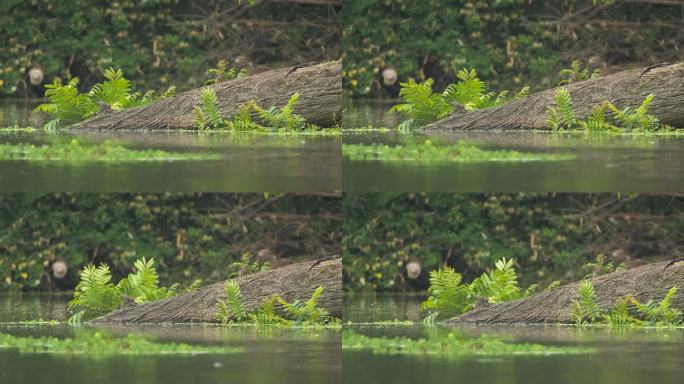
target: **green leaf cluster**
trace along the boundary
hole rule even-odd
[[[244,68],[239,69],[235,67],[228,67],[227,61],[222,59],[218,62],[216,67],[208,69],[206,72],[206,74],[211,77],[205,82],[205,85],[209,85],[240,78],[246,76],[247,72]]]
[[[513,259],[502,258],[496,262],[494,270],[484,273],[469,284],[461,284],[462,280],[461,275],[450,267],[446,267],[431,271],[430,276],[430,285],[428,289],[430,296],[421,305],[421,310],[428,313],[423,322],[434,323],[438,320],[455,316],[469,311],[476,307],[478,298],[485,299],[487,303],[495,304],[524,297],[534,292],[538,286],[532,284],[524,292],[519,288]]]
[[[154,264],[154,259],[147,259],[143,257],[134,263],[135,272],[122,279],[115,285],[111,282],[112,278],[109,266],[102,264],[100,266],[88,265],[81,271],[81,279],[74,292],[74,297],[68,304],[69,310],[75,314],[68,321],[79,323],[83,318],[88,319],[113,311],[118,308],[122,303],[123,298],[130,297],[135,303],[140,304],[173,296],[177,293],[179,284],[174,284],[169,287],[159,287],[159,279]]]
[[[217,304],[216,319],[223,324],[244,324],[302,326],[311,326],[332,324],[340,322],[330,316],[327,310],[318,306],[318,302],[324,290],[323,286],[318,287],[309,299],[304,301],[296,300],[291,303],[285,300],[278,294],[274,294],[263,300],[260,306],[254,311],[246,311],[239,284],[235,280],[230,280],[225,283],[224,294],[224,299],[220,299]]]
[[[588,67],[584,67],[581,61],[577,60],[574,60],[569,68],[565,68],[560,71],[560,74],[562,79],[559,83],[559,85],[565,85],[589,79],[594,78],[600,77],[600,70],[594,68],[591,72]]]
[[[403,114],[407,119],[398,125],[399,130],[409,130],[416,127],[445,117],[452,113],[457,105],[466,110],[480,109],[503,104],[509,101],[523,97],[528,94],[529,88],[525,87],[513,97],[509,97],[509,91],[503,91],[498,94],[487,92],[485,83],[478,78],[476,70],[464,68],[457,73],[458,82],[448,85],[442,93],[434,93],[433,89],[434,79],[428,79],[418,84],[413,78],[405,83],[401,83],[400,95],[405,103],[395,105],[389,111]]]
[[[684,325],[682,314],[678,309],[670,307],[672,300],[677,291],[677,286],[671,287],[660,302],[649,301],[643,304],[631,294],[617,300],[609,310],[603,311],[599,308],[594,288],[590,281],[584,279],[579,285],[579,299],[571,302],[571,318],[577,325],[596,324],[608,325],[612,327],[629,326],[649,326],[664,327]]]
[[[590,273],[584,277],[585,279],[598,276],[605,274],[624,270],[625,268],[624,263],[621,263],[616,266],[612,261],[607,261],[605,254],[598,254],[594,261],[586,263],[583,267],[583,269]]]
[[[234,262],[228,267],[231,271],[228,277],[231,279],[234,278],[270,269],[270,262],[266,261],[254,260],[253,255],[249,252],[244,252],[239,261]]]
[[[156,98],[154,90],[143,93],[131,91],[130,81],[125,78],[122,70],[110,68],[104,71],[105,82],[94,84],[88,93],[79,93],[78,88],[79,79],[74,77],[64,86],[58,77],[49,85],[44,86],[47,90],[45,94],[50,102],[41,104],[34,109],[38,111],[48,113],[54,118],[44,125],[46,130],[54,130],[64,125],[72,124],[92,116],[101,111],[103,107],[115,110],[143,105],[163,97],[169,97],[175,95],[175,87],[171,87],[160,96]]]
[[[640,106],[634,109],[629,107],[620,109],[611,102],[605,101],[595,107],[587,117],[583,119],[577,117],[573,107],[571,95],[566,88],[559,87],[555,95],[555,105],[548,108],[547,113],[546,125],[553,130],[560,131],[572,131],[576,130],[590,132],[650,132],[671,131],[673,128],[661,123],[658,118],[648,113],[648,108],[656,95],[650,93],[643,101]]]

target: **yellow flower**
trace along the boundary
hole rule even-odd
[[[0,87],[2,87],[4,83],[4,80],[0,79]]]

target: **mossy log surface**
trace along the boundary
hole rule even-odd
[[[684,262],[677,262],[670,265],[669,261],[649,264],[635,268],[594,277],[589,279],[594,287],[600,309],[605,310],[612,308],[616,301],[630,294],[642,302],[650,300],[658,301],[662,300],[669,289],[673,286],[680,288],[672,301],[672,307],[684,310]],[[522,324],[545,323],[572,323],[571,316],[571,301],[579,298],[579,282],[574,282],[549,291],[544,291],[516,300],[474,310],[450,319],[445,323],[456,324]]]
[[[341,118],[342,107],[341,62],[327,62],[316,64],[290,67],[272,70],[192,90],[142,106],[121,110],[111,113],[102,113],[71,127],[75,129],[111,130],[175,130],[192,128],[193,109],[199,104],[201,92],[205,88],[212,88],[217,96],[221,113],[225,116],[233,115],[244,103],[253,100],[265,108],[285,106],[292,94],[299,93],[300,97],[294,112],[300,114],[309,123],[324,127],[332,127],[338,124]]]
[[[587,80],[563,86],[570,92],[577,117],[584,118],[598,105],[604,101],[611,101],[620,109],[627,107],[637,108],[648,95],[654,93],[655,97],[649,108],[649,113],[657,117],[664,123],[675,127],[684,128],[684,85],[684,63],[651,68],[647,67],[624,71],[602,77]],[[423,127],[424,131],[451,130],[538,130],[548,129],[546,123],[548,107],[555,105],[555,95],[558,88],[552,88],[503,105],[475,111],[456,113]]]
[[[260,306],[263,300],[277,293],[289,302],[296,300],[307,300],[319,286],[324,286],[324,291],[319,300],[319,306],[328,310],[333,316],[342,317],[342,266],[340,257],[332,257],[319,260],[298,263],[266,271],[251,274],[232,279],[239,284],[247,311],[255,310]],[[173,297],[140,305],[122,308],[94,320],[95,323],[176,323],[199,322],[216,322],[216,311],[218,299],[224,299],[225,280],[190,292],[183,293]]]

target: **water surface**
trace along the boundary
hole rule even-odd
[[[480,327],[472,326],[428,327],[420,324],[395,326],[387,325],[359,325],[345,327],[368,336],[445,337],[448,332],[454,332],[464,337],[475,337],[487,335],[513,342],[539,343],[547,345],[592,347],[598,349],[597,354],[561,356],[507,357],[500,358],[478,357],[447,359],[438,357],[378,355],[362,351],[343,351],[343,383],[504,383],[508,384],[547,383],[617,383],[621,384],[642,383],[680,383],[684,373],[684,330],[602,329],[581,329],[557,326],[498,326]],[[412,295],[357,294],[345,298],[345,319],[358,323],[385,320],[416,320],[421,317],[417,306],[424,297]]]
[[[340,332],[331,330],[237,327],[221,327],[210,325],[185,325],[87,326],[10,324],[19,321],[42,319],[63,321],[66,317],[66,304],[70,295],[25,294],[0,294],[0,332],[21,336],[44,336],[69,337],[79,332],[103,332],[116,337],[132,333],[144,335],[158,341],[219,345],[245,348],[243,353],[220,355],[170,356],[135,356],[91,357],[75,355],[23,354],[0,348],[0,383],[50,383],[61,382],[73,384],[113,383],[162,383],[166,384],[209,383],[253,383],[257,384],[296,383],[341,383]]]
[[[684,189],[684,137],[626,136],[493,131],[487,132],[457,132],[402,134],[395,131],[389,133],[356,133],[343,135],[343,143],[356,144],[384,143],[392,145],[411,142],[421,142],[428,138],[447,144],[463,140],[485,149],[497,150],[502,149],[538,153],[568,153],[575,156],[575,160],[552,162],[455,164],[456,163],[422,164],[402,162],[354,161],[343,158],[343,190],[350,192],[375,192],[386,191],[405,192],[416,191],[416,186],[420,186],[420,191],[445,192],[508,192],[523,191],[546,192],[612,192],[619,191],[642,192],[664,192]],[[398,101],[346,100],[343,124],[344,129],[370,126],[395,128],[399,120],[397,115],[388,113],[389,107]]]
[[[73,163],[16,161],[0,161],[0,192],[109,192],[166,191],[187,192],[200,191],[263,192],[308,192],[339,191],[341,187],[340,137],[292,135],[252,135],[244,134],[177,132],[89,132],[75,131],[50,134],[39,130],[34,132],[0,131],[0,143],[49,143],[56,140],[68,141],[76,138],[82,141],[95,143],[110,140],[130,148],[220,154],[220,160],[159,162],[108,164],[95,162]],[[31,112],[37,102],[18,102],[2,101],[0,105],[0,127],[15,125],[41,127],[44,119]]]

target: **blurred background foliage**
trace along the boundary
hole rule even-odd
[[[272,268],[303,259],[310,259],[340,254],[340,197],[335,195],[191,194],[56,194],[43,195],[13,194],[0,196],[0,289],[72,289],[78,281],[78,272],[85,264],[106,262],[111,266],[115,281],[130,272],[134,261],[142,257],[155,259],[163,285],[179,282],[186,286],[199,277],[210,283],[228,278],[230,263],[239,261],[243,252],[251,252],[257,260],[270,261]],[[60,279],[54,276],[50,265],[59,260],[68,264],[67,276]]]
[[[442,90],[446,84],[454,81],[457,70],[463,67],[476,68],[481,78],[496,90],[520,88],[527,84],[534,91],[555,86],[559,80],[558,71],[578,59],[605,73],[666,61],[675,62],[684,58],[684,2],[667,0],[508,0],[347,0],[344,5],[342,46],[344,70],[344,88],[352,96],[396,97],[400,83],[411,77],[420,80],[435,78],[437,89]],[[390,87],[384,83],[382,73],[386,69],[395,70],[399,80]]]
[[[36,66],[44,71],[43,84],[50,84],[55,76],[65,80],[78,76],[81,80],[80,88],[87,89],[102,79],[102,73],[107,67],[121,68],[138,90],[163,89],[176,84],[180,90],[203,85],[205,69],[215,66],[220,59],[224,59],[253,73],[276,67],[313,61],[339,59],[341,0],[257,0],[252,2],[233,0],[147,0],[143,1],[123,0],[114,1],[106,0],[8,0],[0,2],[0,96],[33,97],[42,95],[42,86],[30,84],[27,71]]]
[[[342,208],[346,214],[342,229],[343,274],[345,287],[349,290],[422,290],[427,288],[429,271],[448,264],[464,274],[465,281],[470,281],[489,268],[500,258],[514,258],[523,286],[535,283],[548,284],[554,280],[567,282],[579,280],[587,274],[581,267],[601,253],[616,264],[624,262],[627,267],[684,256],[684,195],[555,194],[370,194],[366,195],[345,195]],[[415,279],[409,278],[405,267],[412,261],[421,265],[421,274]]]

